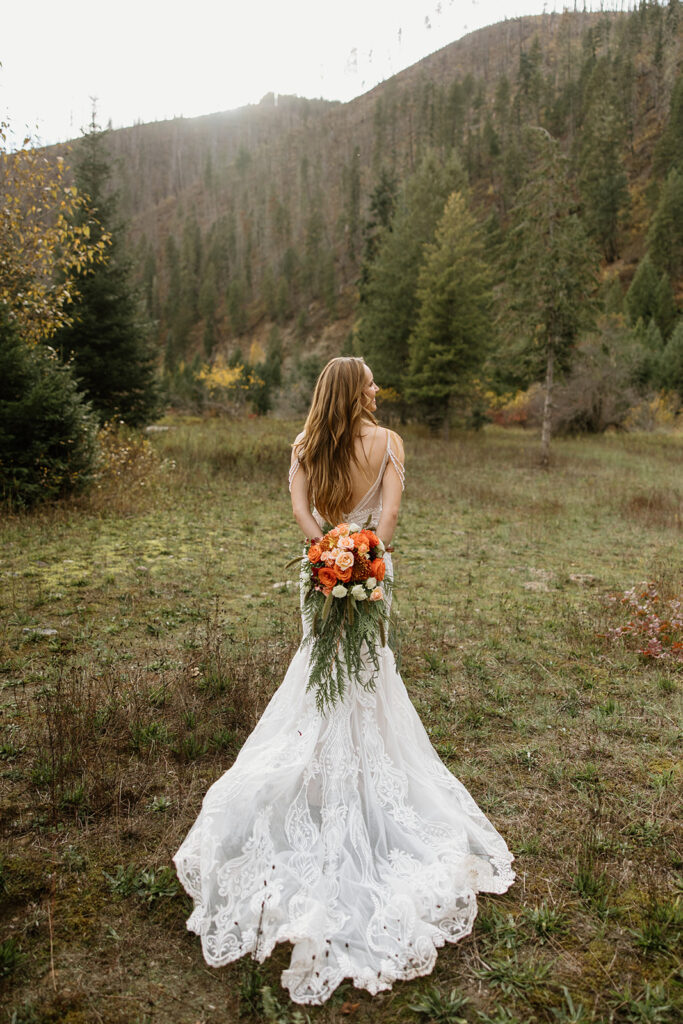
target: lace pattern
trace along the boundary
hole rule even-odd
[[[291,961],[281,980],[295,1003],[322,1004],[345,977],[373,994],[390,988],[394,981],[429,974],[445,941],[456,942],[471,931],[477,911],[476,892],[502,893],[514,882],[513,858],[504,841],[465,788],[440,761],[409,698],[389,648],[382,647],[375,691],[350,687],[343,702],[321,717],[316,710],[314,694],[306,691],[309,662],[308,646],[300,645],[281,684],[231,768],[208,789],[199,814],[173,859],[180,881],[195,903],[186,928],[200,936],[205,961],[216,968],[249,953],[261,963],[282,940],[293,944]],[[378,484],[391,453],[389,445],[378,481],[346,519],[370,516],[375,527],[382,507]]]
[[[344,703],[322,719],[315,710],[314,698],[305,691],[308,654],[300,647],[257,729],[247,740],[234,766],[207,791],[200,815],[173,859],[182,883],[196,904],[186,926],[201,937],[204,958],[217,967],[250,952],[260,963],[280,940],[293,943],[292,961],[281,980],[295,1002],[321,1004],[345,977],[374,994],[395,982],[431,972],[439,946],[470,933],[476,914],[476,891],[504,892],[513,881],[512,857],[504,841],[467,792],[439,760],[408,697],[388,647],[382,650],[380,676],[374,693],[353,687]]]

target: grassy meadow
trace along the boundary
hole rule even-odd
[[[555,440],[550,472],[538,468],[538,439],[530,433],[493,427],[445,440],[406,430],[407,487],[395,545],[403,678],[437,749],[507,840],[516,855],[517,883],[503,896],[482,896],[473,935],[440,951],[433,974],[373,998],[345,983],[325,1006],[304,1011],[289,1002],[278,981],[290,953],[282,946],[260,968],[248,959],[215,971],[203,962],[199,939],[184,928],[192,905],[177,883],[170,859],[200,809],[203,792],[230,765],[281,679],[301,635],[293,570],[283,566],[300,548],[287,493],[288,444],[301,424],[266,421],[173,421],[145,442],[111,438],[106,470],[92,495],[29,515],[5,516],[0,525],[0,1020],[18,1024],[195,1024],[203,1022],[455,1022],[675,1022],[683,1013],[680,961],[683,917],[681,662],[642,657],[638,638],[605,635],[629,621],[630,608],[610,598],[646,581],[656,584],[659,609],[683,593],[683,434],[634,434]]]

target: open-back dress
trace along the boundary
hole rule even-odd
[[[261,963],[279,942],[293,943],[290,966],[282,974],[282,983],[297,1004],[322,1004],[345,978],[374,994],[390,988],[393,982],[431,973],[439,947],[469,934],[477,912],[476,892],[503,893],[514,881],[513,856],[464,786],[441,762],[408,696],[389,647],[382,647],[374,691],[350,685],[342,701],[322,716],[317,709],[314,691],[307,691],[310,647],[302,640],[279,687],[233,764],[206,792],[200,813],[173,858],[180,881],[195,903],[186,927],[200,936],[205,961],[216,968],[249,953]],[[404,470],[391,447],[391,433],[377,480],[344,521],[378,528],[383,475],[390,459],[404,484]],[[290,472],[290,486],[299,466],[295,460]],[[391,574],[391,556],[386,554],[387,572]],[[322,529],[322,520],[314,508],[313,514]]]

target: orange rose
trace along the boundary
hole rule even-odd
[[[319,544],[312,544],[308,552],[308,558],[311,563],[315,563],[321,560],[322,550]]]
[[[384,579],[386,570],[384,559],[380,557],[373,560],[370,565],[371,574],[379,583]]]
[[[348,582],[351,578],[352,572],[352,568],[349,568],[342,570],[336,564],[334,568],[334,573],[338,581],[343,582]]]
[[[329,589],[333,588],[337,582],[337,576],[334,571],[326,567],[322,567],[318,573],[318,581],[324,588]]]
[[[370,548],[373,548],[379,545],[379,539],[375,533],[369,530],[363,530],[362,533],[363,533]]]

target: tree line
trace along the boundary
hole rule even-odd
[[[111,167],[105,136],[93,122],[77,146],[73,172],[68,174],[64,161],[51,162],[27,140],[13,152],[9,145],[9,125],[4,122],[0,130],[0,205],[3,226],[0,235],[0,502],[19,508],[81,490],[90,483],[98,465],[97,428],[112,419],[136,428],[150,421],[161,409],[161,394],[150,324],[134,282],[132,261],[117,210],[117,197],[110,187]]]

